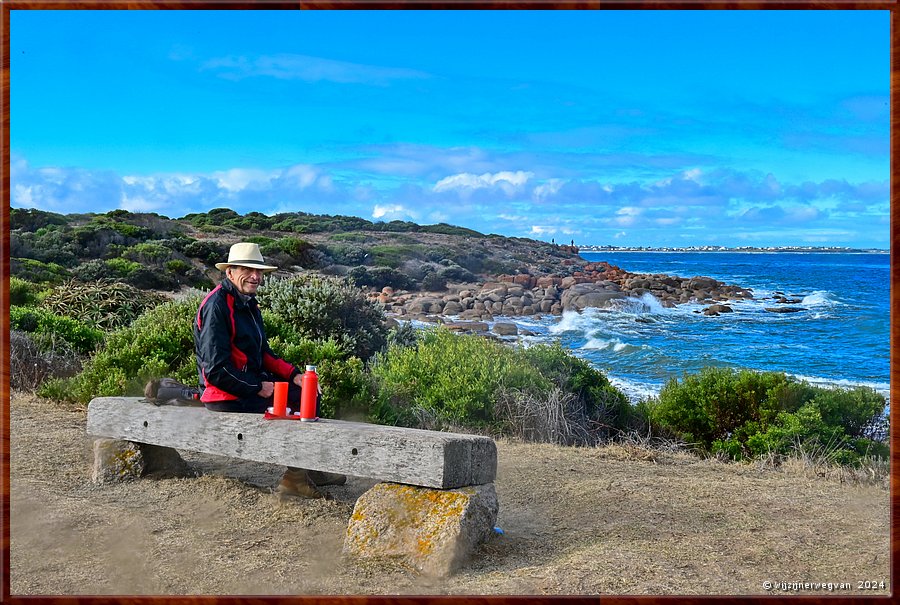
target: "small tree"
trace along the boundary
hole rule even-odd
[[[285,327],[294,333],[283,336],[285,341],[301,338],[316,340],[335,340],[348,356],[355,356],[365,361],[384,348],[387,341],[387,329],[384,324],[384,314],[378,303],[368,299],[363,291],[344,279],[309,274],[273,281],[260,288],[258,298],[262,308],[278,316]]]

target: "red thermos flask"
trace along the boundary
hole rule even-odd
[[[317,413],[318,381],[318,377],[316,371],[316,366],[311,365],[307,365],[306,370],[301,379],[301,393],[300,420],[310,422],[318,420]]]

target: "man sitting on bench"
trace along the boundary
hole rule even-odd
[[[206,296],[199,307],[193,329],[202,401],[207,409],[216,412],[263,413],[273,405],[274,380],[289,382],[288,402],[300,402],[301,373],[296,367],[274,354],[268,344],[255,295],[266,274],[277,268],[266,264],[257,243],[236,243],[230,249],[227,262],[217,263],[216,267],[226,273],[221,283]],[[289,467],[275,490],[279,497],[327,498],[316,486],[344,484],[346,476]]]

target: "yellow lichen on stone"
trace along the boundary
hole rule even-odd
[[[350,519],[344,545],[345,552],[364,558],[390,557],[399,559],[425,573],[443,575],[450,573],[490,532],[497,513],[496,495],[492,484],[457,490],[443,490],[398,484],[381,483],[375,486],[359,498]]]

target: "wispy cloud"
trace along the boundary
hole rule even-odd
[[[638,236],[642,245],[672,245],[703,230],[705,238],[740,233],[742,239],[772,237],[772,245],[804,242],[830,234],[868,240],[870,245],[888,245],[889,182],[855,182],[833,179],[816,182],[782,182],[773,174],[748,171],[687,169],[644,181],[624,181],[539,177],[530,171],[511,170],[476,173],[463,171],[429,180],[414,178],[373,180],[352,171],[325,165],[300,164],[274,169],[235,167],[207,173],[141,174],[118,175],[112,172],[58,167],[30,167],[23,157],[13,154],[11,162],[11,197],[13,207],[31,207],[60,212],[103,212],[117,208],[143,212],[157,212],[175,217],[225,206],[243,213],[253,210],[269,213],[298,211],[361,216],[379,221],[449,222],[481,231],[536,238],[571,237],[587,243],[610,241],[625,243]],[[466,153],[480,162],[489,160],[471,151]]]
[[[486,173],[479,175],[468,173],[461,173],[443,178],[434,185],[433,190],[437,192],[456,190],[466,193],[478,189],[493,189],[498,190],[509,196],[521,191],[524,185],[535,175],[531,172],[518,170],[514,172],[510,171],[502,171],[494,174]]]
[[[325,81],[343,84],[362,84],[384,86],[396,80],[426,79],[432,77],[427,73],[412,69],[361,64],[299,54],[276,54],[251,57],[243,56],[229,56],[210,59],[201,63],[201,69],[212,71],[224,79],[239,80],[250,77],[268,77],[284,80],[298,80],[312,83]]]

